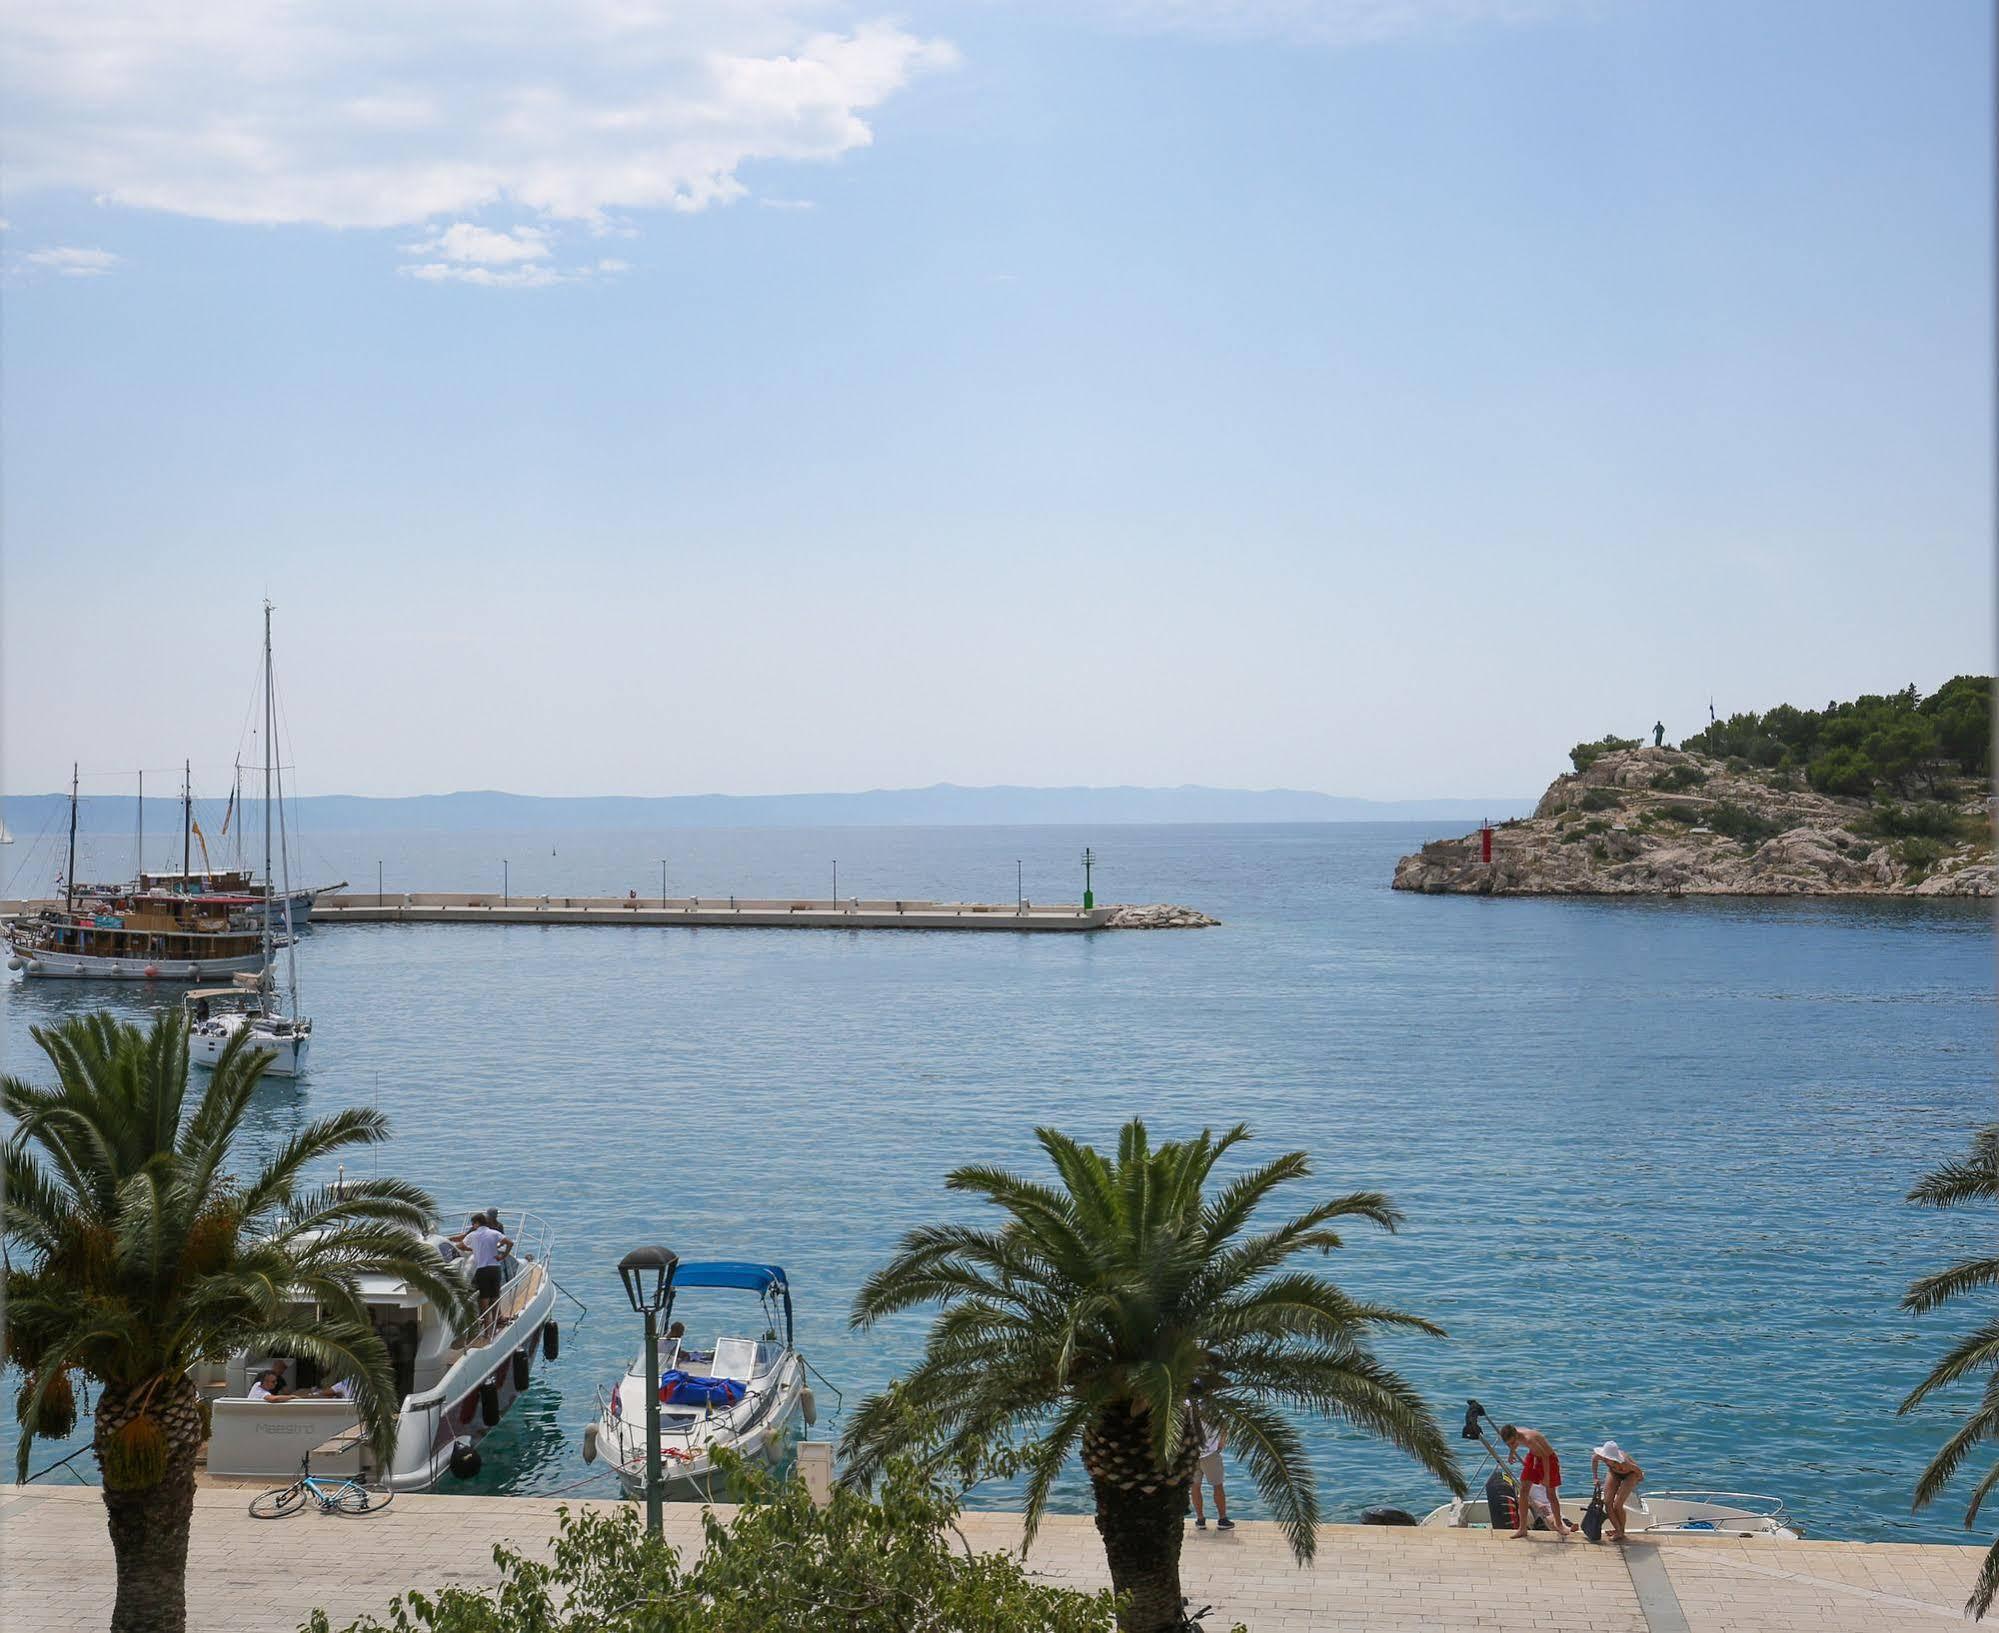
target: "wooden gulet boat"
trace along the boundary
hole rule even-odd
[[[262,968],[265,940],[259,930],[231,920],[230,914],[185,898],[80,890],[75,884],[78,777],[74,766],[63,906],[14,923],[8,930],[9,967],[26,977],[197,981]]]

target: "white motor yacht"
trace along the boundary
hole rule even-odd
[[[591,1462],[601,1454],[611,1463],[627,1496],[643,1497],[647,1480],[647,1390],[659,1391],[663,1494],[670,1500],[712,1500],[725,1496],[712,1458],[723,1447],[747,1464],[781,1465],[804,1430],[816,1419],[816,1404],[805,1380],[805,1362],[795,1349],[792,1303],[785,1272],[779,1266],[736,1261],[678,1263],[670,1279],[668,1317],[679,1294],[692,1288],[733,1289],[758,1293],[765,1315],[760,1336],[724,1331],[704,1350],[686,1338],[662,1342],[660,1378],[648,1378],[644,1354],[635,1358],[615,1386],[598,1392],[598,1417],[585,1432],[584,1455]]]
[[[422,1291],[386,1276],[363,1276],[358,1289],[371,1323],[387,1345],[401,1398],[395,1447],[387,1464],[378,1466],[353,1434],[359,1416],[351,1402],[335,1396],[311,1397],[304,1393],[320,1382],[301,1361],[288,1381],[297,1398],[282,1402],[251,1399],[249,1389],[274,1356],[243,1351],[233,1355],[205,1383],[213,1417],[205,1464],[212,1475],[294,1477],[307,1453],[325,1448],[311,1463],[314,1474],[362,1473],[400,1492],[431,1489],[447,1476],[468,1480],[480,1471],[478,1444],[529,1386],[536,1360],[555,1360],[560,1344],[553,1316],[557,1291],[549,1272],[550,1232],[538,1215],[503,1210],[501,1228],[514,1245],[503,1259],[499,1302],[464,1336],[453,1333],[442,1310]],[[470,1260],[440,1235],[430,1238],[448,1272],[470,1278]]]

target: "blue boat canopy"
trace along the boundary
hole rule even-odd
[[[732,1288],[765,1293],[787,1288],[787,1277],[781,1266],[741,1261],[682,1261],[675,1270],[673,1280],[675,1287],[705,1287]]]
[[[729,1288],[755,1292],[767,1300],[775,1299],[781,1303],[784,1316],[786,1348],[795,1344],[792,1303],[785,1271],[780,1266],[744,1261],[682,1261],[674,1271],[670,1285],[673,1292],[689,1288]]]

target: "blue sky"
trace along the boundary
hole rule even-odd
[[[5,778],[22,792],[192,757],[218,787],[251,697],[259,600],[275,600],[288,715],[304,791],[752,792],[957,782],[1278,784],[1381,797],[1533,793],[1580,735],[1699,725],[1711,692],[1724,710],[1940,681],[1992,663],[1990,27],[1986,5],[1299,0],[869,7],[582,0],[559,29],[525,5],[286,9],[216,0],[199,31],[152,32],[127,0],[12,8],[4,92]]]

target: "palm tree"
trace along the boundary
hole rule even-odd
[[[352,1380],[360,1420],[379,1458],[391,1451],[398,1404],[387,1352],[355,1290],[358,1276],[384,1272],[419,1288],[461,1325],[469,1318],[464,1293],[421,1240],[433,1210],[425,1193],[393,1179],[305,1189],[303,1171],[344,1150],[385,1140],[388,1124],[374,1109],[351,1109],[314,1121],[291,1137],[246,1181],[232,1176],[229,1162],[266,1060],[233,1040],[190,1110],[186,1023],[169,1014],[146,1030],[95,1014],[33,1031],[58,1080],[52,1089],[0,1078],[0,1106],[16,1126],[0,1155],[6,1271],[6,1358],[23,1370],[17,1479],[26,1477],[32,1434],[61,1438],[75,1428],[77,1376],[98,1384],[93,1440],[117,1567],[113,1633],[179,1633],[185,1626],[185,1569],[196,1465],[207,1413],[190,1370],[241,1349],[288,1352]]]
[[[1939,1389],[1980,1373],[1985,1377],[1979,1401],[1967,1419],[1937,1453],[1919,1479],[1912,1506],[1920,1511],[1941,1494],[1976,1448],[1999,1433],[1999,1316],[1991,1315],[1957,1342],[1900,1405],[1899,1411],[1906,1414]],[[1999,1203],[1999,1123],[1976,1132],[1968,1158],[1948,1161],[1923,1178],[1907,1197],[1914,1204],[1936,1208]],[[1904,1309],[1921,1315],[1961,1296],[1999,1287],[1999,1252],[1961,1260],[1912,1284],[1902,1302]],[[1976,1619],[1983,1619],[1999,1589],[1999,1541],[1989,1551],[1965,1609]],[[1972,1490],[1964,1522],[1968,1530],[1974,1525],[1984,1500],[1999,1484],[1999,1461],[1995,1463]]]
[[[987,1165],[959,1168],[946,1187],[980,1197],[1008,1216],[997,1231],[952,1224],[917,1228],[857,1296],[850,1319],[860,1329],[918,1304],[940,1304],[922,1361],[898,1388],[863,1403],[847,1440],[848,1480],[868,1481],[888,1457],[929,1432],[941,1434],[941,1456],[967,1461],[998,1440],[1023,1435],[1027,1539],[1031,1541],[1059,1470],[1079,1445],[1114,1586],[1125,1597],[1122,1626],[1137,1633],[1179,1625],[1179,1560],[1188,1483],[1200,1449],[1188,1403],[1198,1394],[1205,1421],[1225,1430],[1301,1563],[1312,1558],[1319,1512],[1314,1477],[1288,1407],[1341,1421],[1401,1448],[1460,1494],[1464,1488],[1451,1448],[1417,1392],[1368,1349],[1376,1328],[1443,1333],[1424,1319],[1353,1299],[1320,1275],[1287,1266],[1300,1253],[1338,1248],[1334,1222],[1352,1218],[1393,1231],[1400,1217],[1380,1193],[1357,1192],[1327,1200],[1269,1228],[1251,1230],[1252,1218],[1279,1187],[1311,1173],[1306,1154],[1293,1151],[1208,1192],[1213,1166],[1249,1129],[1152,1147],[1143,1121],[1124,1126],[1115,1161],[1049,1128],[1035,1132],[1061,1183],[1041,1185]]]

